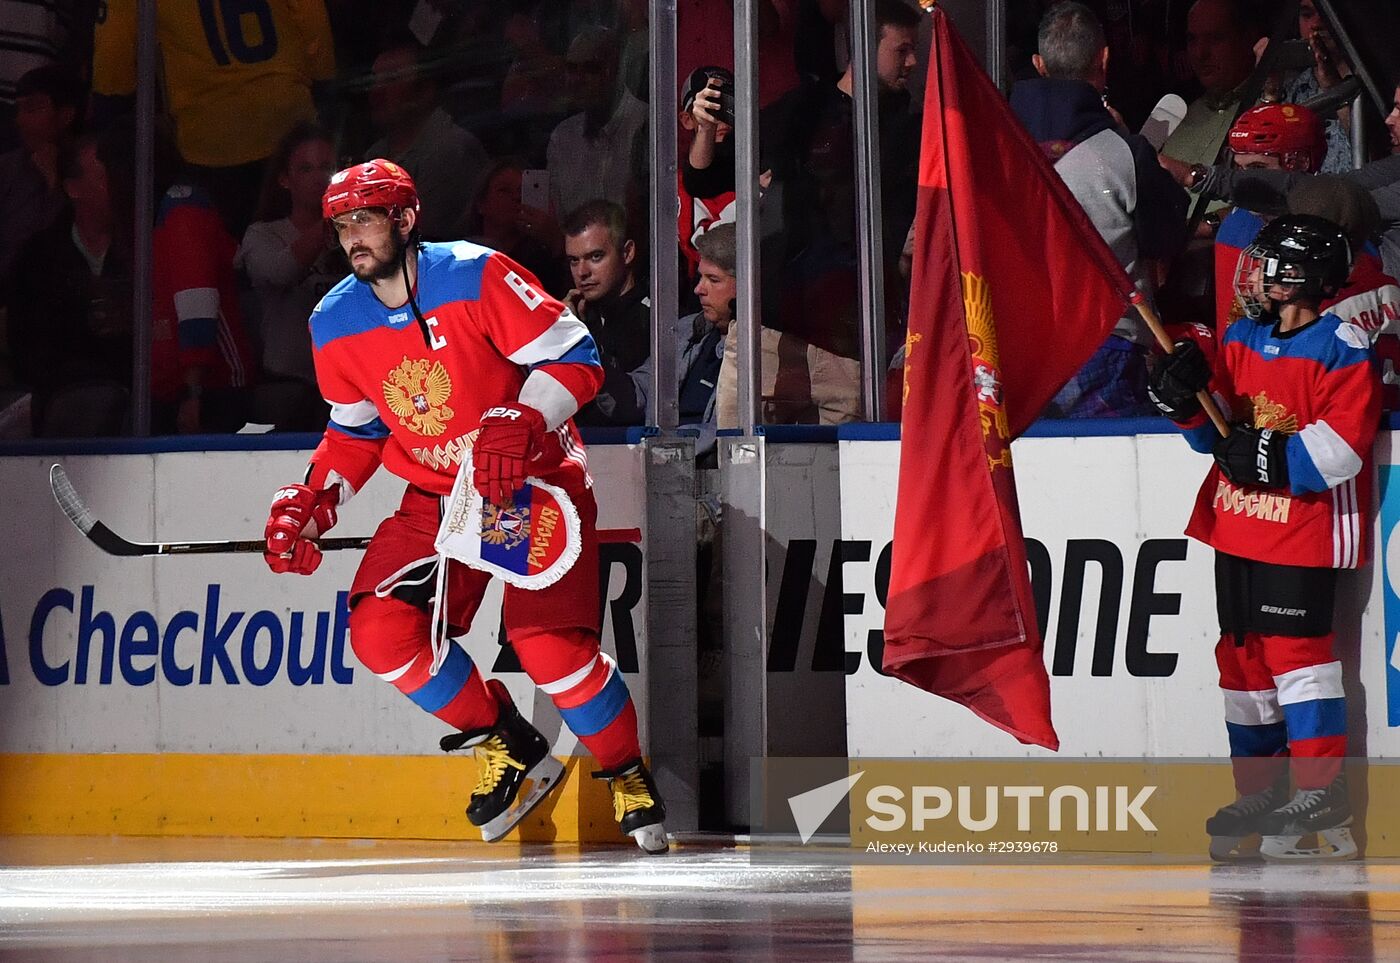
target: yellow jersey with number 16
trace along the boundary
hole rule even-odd
[[[233,166],[266,158],[293,124],[314,117],[310,88],[313,81],[327,79],[334,74],[334,48],[323,0],[157,0],[157,34],[166,105],[174,121],[178,149],[187,162],[208,166]],[[136,0],[101,0],[94,37],[93,90],[96,94],[124,96],[135,91]]]

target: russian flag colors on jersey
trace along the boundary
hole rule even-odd
[[[189,369],[199,368],[203,373],[201,384],[204,388],[245,387],[251,383],[253,353],[243,325],[233,264],[237,243],[228,233],[206,192],[184,183],[171,186],[161,201],[151,243],[154,263],[151,368],[152,397],[159,403],[173,404],[180,400]]]
[[[342,502],[364,485],[379,463],[422,490],[447,495],[485,409],[519,400],[540,410],[551,427],[543,454],[532,465],[532,473],[572,491],[588,484],[585,452],[569,416],[596,393],[602,373],[592,336],[567,306],[547,294],[529,272],[498,252],[466,242],[421,245],[415,295],[430,338],[427,342],[410,305],[390,308],[380,302],[370,286],[350,276],[328,292],[309,319],[318,381],[332,412],[329,428],[311,463],[310,483],[315,487],[337,481],[342,485]]]
[[[1367,333],[1333,314],[1325,314],[1306,326],[1280,334],[1274,320],[1242,318],[1230,326],[1219,351],[1212,388],[1230,420],[1287,433],[1288,491],[1235,486],[1213,464],[1199,495],[1186,533],[1227,554],[1276,564],[1315,567],[1356,568],[1367,560],[1369,526],[1364,522],[1370,499],[1370,458],[1380,410],[1380,386]],[[1210,452],[1219,435],[1202,414],[1183,426],[1188,441],[1197,451]]]
[[[596,347],[584,324],[511,259],[481,246],[461,242],[420,245],[415,296],[424,323],[420,325],[411,305],[385,307],[369,285],[349,276],[326,295],[309,320],[318,380],[331,409],[331,420],[307,474],[313,488],[339,484],[343,501],[364,485],[381,463],[410,484],[399,510],[383,523],[371,541],[351,589],[351,640],[360,662],[436,718],[465,731],[495,724],[500,707],[465,650],[449,641],[438,664],[431,640],[439,627],[428,611],[441,602],[447,629],[465,630],[478,612],[490,575],[438,557],[435,548],[443,496],[448,494],[487,409],[516,402],[541,411],[550,429],[528,472],[567,494],[579,512],[580,559],[555,582],[534,592],[507,584],[501,620],[525,672],[550,696],[574,732],[605,769],[639,758],[636,712],[624,681],[611,660],[600,652],[596,512],[582,444],[570,419],[580,404],[592,398],[603,380]],[[548,538],[517,544],[525,509],[544,515],[551,504],[533,497],[492,517],[490,532],[501,535],[501,548],[529,567],[533,546],[541,563],[550,561]],[[440,565],[447,565],[435,595],[414,587],[431,586]]]

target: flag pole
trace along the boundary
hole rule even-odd
[[[1152,307],[1140,293],[1135,293],[1131,300],[1163,351],[1170,355],[1174,350],[1174,345]],[[1214,399],[1207,390],[1197,391],[1197,397],[1203,409],[1223,438],[1230,434],[1229,426]]]

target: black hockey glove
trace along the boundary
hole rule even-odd
[[[1231,434],[1217,442],[1213,450],[1215,461],[1228,480],[1234,484],[1271,488],[1284,488],[1288,486],[1288,468],[1286,450],[1288,436],[1271,429],[1262,429],[1241,425],[1233,428]]]
[[[1154,365],[1148,379],[1148,397],[1161,413],[1174,421],[1183,421],[1195,415],[1202,408],[1196,394],[1208,386],[1212,374],[1206,358],[1196,341],[1183,339],[1175,342],[1173,353],[1160,357]]]

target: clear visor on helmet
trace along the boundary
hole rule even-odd
[[[386,223],[390,214],[385,208],[360,208],[337,215],[331,219],[331,223],[339,235],[352,228],[367,229],[379,227]]]

